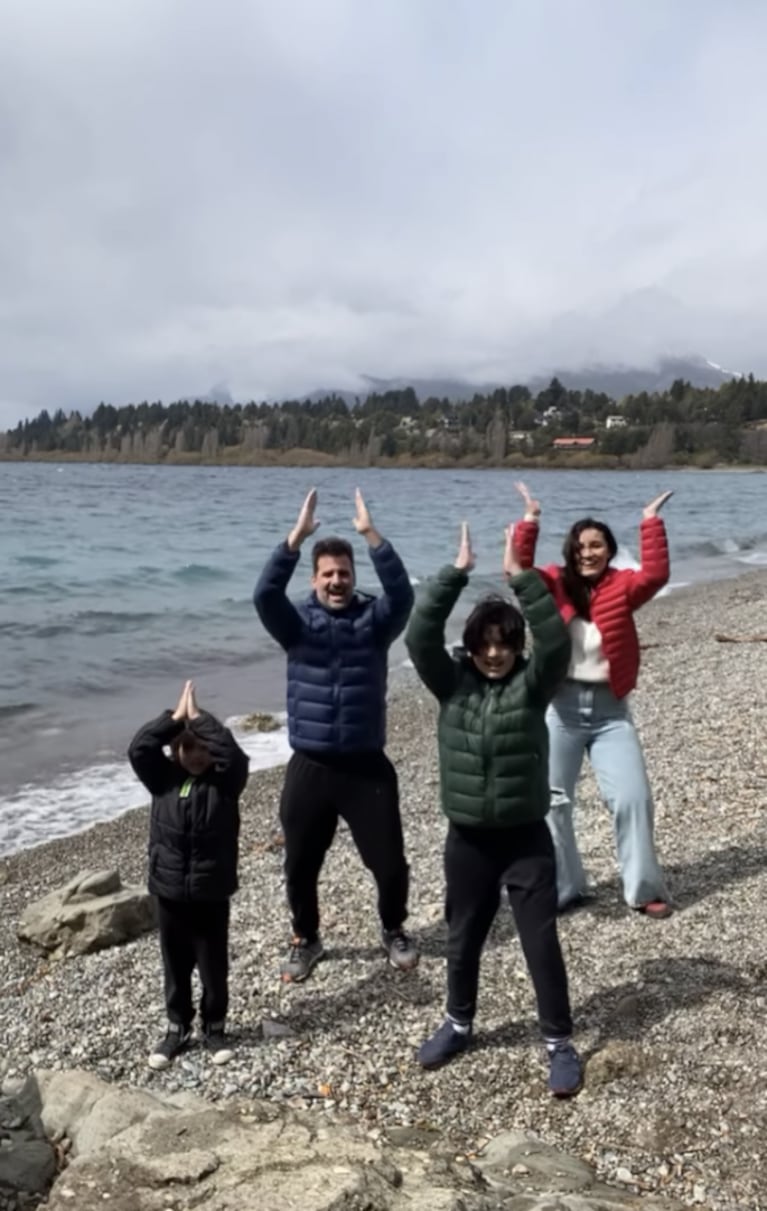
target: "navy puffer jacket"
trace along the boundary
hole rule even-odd
[[[275,549],[260,578],[254,592],[254,605],[265,628],[287,652],[287,696],[289,739],[293,748],[304,752],[349,753],[381,750],[386,742],[386,696],[388,649],[394,639],[403,631],[415,598],[406,570],[390,543],[384,541],[369,552],[384,592],[379,598],[357,592],[349,606],[342,610],[327,610],[313,593],[297,604],[287,599],[286,588],[301,555],[283,543]]]

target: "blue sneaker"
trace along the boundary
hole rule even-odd
[[[583,1064],[571,1042],[563,1040],[548,1049],[549,1071],[548,1086],[552,1095],[561,1098],[573,1096],[579,1092],[583,1083]]]
[[[422,1067],[429,1069],[436,1068],[448,1062],[457,1055],[468,1049],[471,1043],[471,1027],[465,1031],[457,1030],[451,1020],[446,1019],[433,1035],[420,1047],[417,1058]]]

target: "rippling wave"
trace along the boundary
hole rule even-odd
[[[24,820],[34,816],[34,838],[43,840],[47,830],[69,830],[137,799],[124,756],[129,737],[141,721],[176,701],[182,682],[191,675],[220,715],[284,705],[285,654],[262,629],[251,604],[254,583],[270,552],[291,528],[308,487],[318,486],[321,535],[338,532],[353,541],[361,589],[378,591],[365,543],[352,531],[354,490],[360,479],[375,522],[403,556],[412,583],[417,586],[455,556],[460,520],[468,518],[478,557],[477,569],[458,609],[468,608],[475,596],[500,589],[504,525],[519,516],[520,506],[509,471],[457,471],[160,467],[83,464],[8,464],[0,478],[0,801],[15,804],[0,826],[12,828],[19,844],[30,843]],[[636,567],[642,505],[667,487],[675,493],[664,510],[672,552],[672,586],[746,572],[767,563],[767,478],[763,475],[621,472],[532,472],[525,476],[544,506],[537,554],[540,563],[559,561],[563,537],[573,520],[586,515],[606,518],[618,537],[620,566]],[[312,566],[305,550],[289,587],[291,597],[308,593]],[[392,656],[393,669],[405,658],[401,643]]]

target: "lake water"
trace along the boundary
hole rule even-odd
[[[284,657],[260,626],[252,605],[252,588],[269,551],[286,535],[310,486],[319,488],[320,534],[336,532],[354,539],[361,588],[376,589],[364,542],[353,533],[354,489],[359,482],[379,530],[396,545],[416,583],[455,556],[460,520],[470,520],[479,563],[464,605],[483,590],[499,587],[503,524],[521,514],[512,471],[164,467],[84,464],[0,463],[0,644],[0,854],[79,829],[145,800],[123,756],[132,734],[144,720],[175,704],[183,679],[195,678],[201,703],[230,721],[255,709],[279,711],[284,707]],[[556,560],[566,528],[581,515],[607,519],[621,543],[620,560],[630,564],[637,554],[637,528],[643,504],[667,487],[676,493],[663,512],[671,535],[672,586],[734,575],[767,562],[767,473],[534,471],[526,479],[544,506],[539,558]],[[284,731],[245,738],[253,768],[283,761],[289,751]],[[290,589],[296,596],[308,591],[309,560],[302,558]],[[392,676],[406,658],[401,642],[391,651]]]

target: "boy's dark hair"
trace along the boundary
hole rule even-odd
[[[594,529],[602,534],[607,544],[609,555],[608,563],[615,555],[619,547],[612,531],[605,523],[589,518],[585,518],[574,523],[566,537],[563,545],[564,573],[562,578],[568,597],[575,608],[578,615],[586,620],[590,620],[590,596],[591,584],[577,570],[577,560],[580,536],[586,529]]]
[[[525,623],[523,615],[510,601],[499,595],[488,595],[477,603],[466,621],[463,634],[463,646],[469,654],[476,654],[484,646],[486,630],[490,627],[497,626],[500,630],[502,642],[516,653],[520,653],[524,649],[525,633]]]
[[[331,536],[317,541],[312,548],[312,565],[313,573],[317,572],[319,560],[322,556],[341,557],[347,556],[354,572],[354,556],[351,544],[346,540],[339,537]]]
[[[172,755],[176,760],[178,752],[182,745],[188,747],[201,747],[202,743],[192,730],[186,727],[184,730],[172,738],[170,742],[170,747]]]

